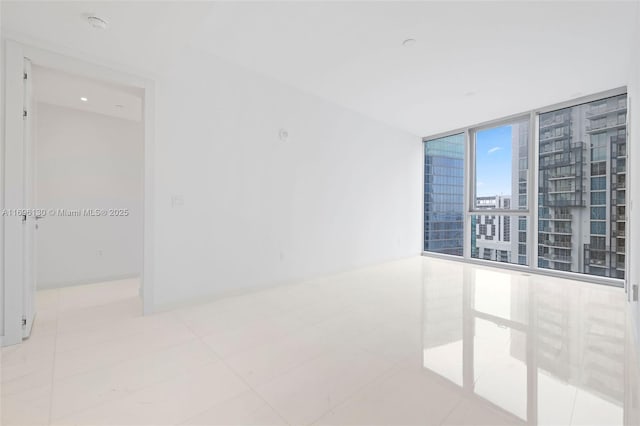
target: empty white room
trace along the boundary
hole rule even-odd
[[[640,425],[640,226],[638,161],[640,137],[640,1],[4,1],[0,2],[0,424],[13,425]]]

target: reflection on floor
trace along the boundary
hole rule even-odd
[[[622,290],[606,287],[420,257],[384,264],[290,286],[284,286],[141,318],[137,281],[129,280],[38,292],[38,313],[32,337],[23,344],[2,349],[2,424],[152,425],[171,424],[263,425],[268,424],[368,425],[481,424],[639,424],[638,377]]]

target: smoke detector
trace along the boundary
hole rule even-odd
[[[86,19],[89,25],[95,29],[104,30],[108,27],[108,22],[104,19],[94,15],[86,15]]]

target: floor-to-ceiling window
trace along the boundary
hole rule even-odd
[[[530,116],[507,121],[498,125],[470,131],[473,159],[474,178],[472,182],[472,195],[471,238],[471,254],[473,258],[528,265],[527,240],[528,216],[520,214],[528,209]]]
[[[424,251],[462,256],[467,258],[531,266],[531,268],[579,273],[607,278],[625,279],[627,134],[626,125],[627,102],[626,93],[613,91],[600,97],[592,96],[582,102],[566,103],[560,108],[547,108],[489,124],[465,128],[446,137],[425,138],[424,223]]]
[[[626,94],[539,114],[539,156],[538,267],[616,278],[624,278],[625,252],[626,182]]]
[[[424,251],[463,256],[464,199],[464,164],[465,140],[464,133],[425,141],[424,152]]]

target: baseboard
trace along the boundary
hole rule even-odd
[[[255,285],[249,285],[238,288],[232,288],[222,289],[213,293],[203,294],[174,302],[164,303],[154,305],[153,313],[164,312],[182,308],[196,306],[217,301],[221,299],[236,297],[285,286],[297,285],[349,272],[368,268],[387,263],[396,262],[405,260],[420,256],[420,252],[415,254],[403,255],[383,260],[369,262],[350,267],[340,268],[330,271],[313,275],[293,277],[283,280],[277,280]]]
[[[76,286],[82,285],[95,284],[103,282],[114,281],[126,279],[136,278],[140,277],[140,273],[131,273],[127,274],[110,275],[99,277],[80,280],[72,281],[67,281],[48,283],[37,283],[37,290],[43,290]]]

